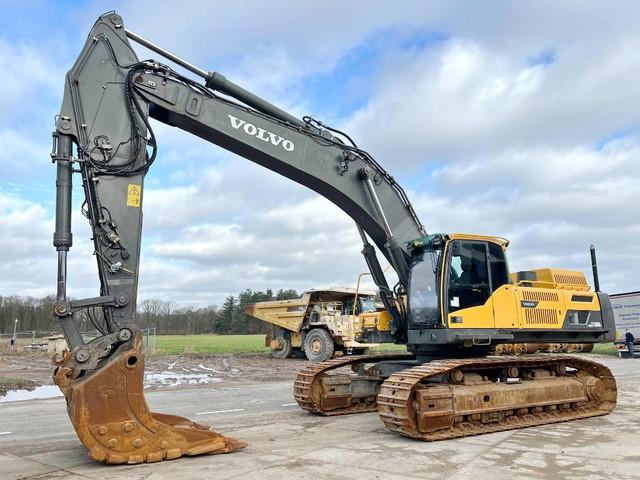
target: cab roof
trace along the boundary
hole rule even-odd
[[[432,247],[439,243],[449,240],[472,240],[491,242],[499,245],[505,250],[509,244],[509,240],[502,237],[489,236],[463,233],[452,233],[448,234],[440,233],[436,233],[408,242],[409,248],[415,248],[419,249]]]
[[[509,240],[502,237],[489,236],[472,234],[460,233],[452,233],[447,235],[450,239],[457,240],[475,240],[486,241],[490,242],[495,243],[506,249],[509,244]]]

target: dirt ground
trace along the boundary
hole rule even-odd
[[[172,355],[151,356],[146,359],[145,382],[147,389],[154,389],[190,385],[244,380],[255,381],[292,380],[295,376],[306,364],[306,360],[296,359],[273,359],[267,354],[246,353],[246,354]],[[17,353],[4,352],[0,353],[0,377],[11,377],[31,381],[35,385],[52,385],[52,368],[49,357],[45,352],[22,351]],[[0,396],[7,392],[0,392]]]
[[[4,377],[0,376],[0,398],[8,393],[7,392],[15,390],[33,390],[38,384],[30,380],[26,380],[21,378],[9,377]]]
[[[295,359],[274,359],[268,354],[248,353],[244,354],[150,356],[147,360],[146,367],[146,374],[174,373],[189,378],[188,375],[210,375],[220,381],[238,380],[267,381],[291,379],[307,364],[307,360]],[[148,383],[160,386],[160,382],[154,382],[148,381]]]
[[[41,352],[19,352],[17,353],[3,352],[0,355],[0,377],[5,377],[18,378],[31,381],[36,385],[48,384],[52,384],[50,360],[46,354]]]
[[[535,479],[544,480],[608,479],[637,480],[640,464],[637,440],[640,436],[640,410],[638,402],[640,375],[637,361],[607,356],[581,354],[577,356],[605,363],[616,376],[618,388],[618,405],[610,415],[582,420],[436,442],[420,442],[386,432],[377,413],[322,417],[311,415],[298,408],[292,395],[292,379],[270,380],[276,376],[293,374],[304,361],[277,362],[272,372],[265,369],[276,361],[263,356],[244,355],[236,361],[223,355],[208,357],[160,357],[153,360],[151,370],[156,373],[169,372],[174,378],[195,368],[230,380],[223,383],[158,389],[147,392],[146,398],[152,410],[179,415],[212,425],[218,431],[247,442],[247,448],[233,454],[195,457],[167,462],[134,465],[106,466],[91,460],[66,417],[64,400],[41,397],[25,401],[10,401],[0,405],[0,479],[16,479],[173,480],[177,478],[232,480],[244,479],[281,480],[308,478],[327,480],[362,478],[393,480],[430,479],[465,480],[487,478],[493,480]],[[265,373],[258,381],[238,381],[243,371],[250,375]]]

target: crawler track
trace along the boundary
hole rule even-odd
[[[607,414],[615,407],[617,394],[615,379],[608,368],[595,362],[574,357],[541,355],[541,356],[489,358],[435,361],[398,372],[384,381],[377,399],[379,414],[387,429],[405,436],[428,441],[440,440],[568,421]],[[486,381],[498,371],[506,371],[509,367],[525,373],[526,380],[517,383],[515,388],[508,383]],[[535,392],[529,404],[508,405],[513,391],[517,396],[517,388]],[[471,374],[484,380],[477,384],[456,386],[454,370],[467,375]],[[473,395],[484,400],[483,409],[472,409]],[[535,373],[551,372],[547,378],[535,378]],[[527,372],[533,372],[533,376],[526,377]]]
[[[340,397],[340,404],[328,402],[331,393],[321,384],[327,372],[348,366],[356,367],[361,364],[398,360],[408,360],[414,357],[409,354],[382,354],[378,355],[364,355],[335,358],[321,363],[311,364],[298,373],[294,383],[294,398],[302,408],[312,413],[328,416],[377,411],[376,401],[377,389],[370,395],[366,396],[346,398]],[[383,378],[377,377],[377,384],[383,383]],[[374,381],[375,376],[368,376]]]

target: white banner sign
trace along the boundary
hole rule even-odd
[[[611,295],[610,299],[613,309],[616,327],[616,335],[618,339],[623,338],[626,331],[628,328],[635,337],[640,339],[640,292],[632,292],[623,294]]]

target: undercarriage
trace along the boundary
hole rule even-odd
[[[319,415],[336,415],[377,411],[387,429],[405,436],[428,441],[434,441],[579,419],[607,414],[615,407],[617,395],[615,379],[607,367],[595,362],[574,357],[545,355],[434,360],[423,364],[410,354],[365,356],[336,359],[307,367],[298,374],[294,386],[294,396],[303,409]]]

